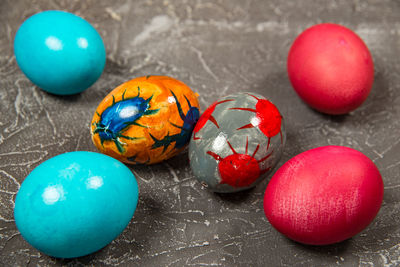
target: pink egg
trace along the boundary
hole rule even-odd
[[[354,236],[368,226],[378,213],[383,199],[383,182],[379,171],[373,162],[361,152],[347,147],[337,146],[325,146],[306,151],[294,157],[287,162],[274,174],[267,187],[264,197],[264,211],[269,221],[279,232],[296,241],[307,244],[316,245],[324,245],[339,242]]]
[[[308,104],[315,109],[322,112],[330,114],[345,114],[359,107],[366,99],[370,92],[373,83],[374,73],[374,64],[370,53],[367,47],[361,39],[351,30],[343,26],[335,24],[326,23],[316,25],[309,28],[299,35],[294,42],[291,48],[288,56],[287,65],[288,74],[293,87],[299,96]]]

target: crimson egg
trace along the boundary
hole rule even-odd
[[[383,199],[383,182],[379,171],[375,165],[370,159],[360,152],[351,148],[340,146],[325,146],[306,151],[294,157],[287,162],[274,174],[267,187],[264,197],[264,210],[268,220],[278,231],[290,238],[301,243],[316,245],[324,245],[336,243],[352,237],[367,227],[378,213]]]
[[[359,36],[349,29],[341,25],[329,23],[325,23],[312,26],[299,35],[293,43],[289,52],[287,63],[288,74],[293,87],[302,100],[318,111],[329,114],[345,114],[359,107],[366,99],[370,92],[373,83],[374,73],[374,66],[372,58],[368,48]]]

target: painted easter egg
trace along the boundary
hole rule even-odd
[[[91,127],[92,140],[98,149],[102,152],[124,162],[134,164],[154,164],[175,156],[186,147],[190,139],[192,131],[199,117],[199,105],[196,94],[182,82],[168,76],[147,76],[133,79],[120,85],[104,98],[97,108],[92,120]]]
[[[306,151],[294,157],[287,162],[274,174],[267,187],[264,198],[264,210],[269,221],[279,232],[296,241],[307,244],[316,245],[324,245],[336,243],[352,237],[367,227],[378,213],[383,199],[383,182],[379,171],[373,162],[361,152],[347,147],[337,146],[325,146]]]
[[[275,105],[269,100],[260,95],[251,93],[241,93],[231,95],[213,103],[204,111],[194,129],[189,148],[190,165],[194,175],[203,185],[216,192],[236,192],[253,187],[268,176],[281,157],[285,141],[285,134],[283,118]]]
[[[67,258],[78,257],[89,254],[98,250],[105,246],[118,236],[128,224],[134,213],[138,200],[138,185],[130,169],[120,162],[108,156],[99,153],[79,151],[62,154],[49,159],[38,166],[28,175],[22,184],[16,196],[14,214],[16,224],[18,229],[25,240],[37,249],[48,255],[61,258]]]
[[[16,34],[14,42],[14,50],[17,62],[23,73],[34,83],[39,87],[47,92],[59,95],[69,95],[78,93],[83,91],[92,85],[100,76],[103,70],[105,64],[106,58],[104,45],[102,39],[94,27],[85,20],[73,14],[62,11],[51,10],[38,13],[27,19],[20,27]]]
[[[330,114],[345,114],[359,107],[366,99],[370,92],[373,83],[374,75],[374,67],[373,60],[368,48],[359,36],[349,29],[341,25],[329,23],[324,23],[313,26],[302,33],[298,36],[292,45],[288,56],[287,65],[288,74],[293,87],[302,100],[318,111]]]

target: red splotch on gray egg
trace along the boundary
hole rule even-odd
[[[284,123],[280,112],[272,102],[260,95],[252,93],[241,93],[232,95],[215,102],[206,109],[195,126],[189,148],[190,165],[195,176],[201,183],[216,192],[236,192],[253,187],[269,175],[281,156],[285,141]]]

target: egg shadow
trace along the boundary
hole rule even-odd
[[[297,255],[301,255],[304,257],[315,260],[313,266],[322,266],[338,264],[338,260],[341,259],[345,264],[344,257],[348,260],[349,256],[352,257],[351,251],[353,242],[349,239],[343,241],[338,243],[327,245],[309,245],[297,242],[282,235],[280,237],[281,241],[280,244],[284,247],[290,247],[291,254]],[[292,261],[291,264],[297,266]],[[316,263],[319,262],[319,264]]]
[[[120,237],[115,240],[115,246],[119,250],[113,250],[112,255],[116,257],[121,257],[127,253],[134,255],[139,255],[143,254],[143,251],[151,251],[151,245],[150,240],[155,240],[159,234],[151,229],[156,228],[158,223],[162,224],[163,218],[162,214],[167,209],[162,202],[153,197],[149,194],[140,194],[138,204],[134,215],[130,222]]]
[[[86,266],[91,264],[92,260],[96,258],[98,254],[101,254],[101,250],[105,248],[100,249],[100,250],[85,256],[78,257],[74,258],[60,258],[48,257],[51,258],[57,265],[64,266],[71,266],[82,265]]]
[[[149,165],[147,164],[133,164],[125,163],[126,166],[133,172],[136,177],[140,187],[143,181],[145,187],[149,186],[148,182],[155,177],[154,175],[158,176],[167,184],[174,183],[169,186],[174,186],[176,182],[178,185],[181,181],[187,178],[187,173],[191,174],[188,156],[186,152],[183,152],[167,160],[157,163]],[[184,173],[186,175],[180,175]]]
[[[123,257],[128,254],[131,256],[139,255],[137,256],[143,255],[143,251],[151,251],[151,244],[150,240],[155,240],[160,234],[155,231],[151,230],[153,224],[157,221],[158,223],[162,222],[162,214],[165,209],[162,202],[157,201],[146,194],[140,196],[137,208],[133,217],[130,222],[120,235],[104,247],[99,250],[88,255],[74,258],[57,258],[51,257],[56,264],[62,266],[86,266],[90,265],[97,266],[99,265],[99,260],[111,257],[116,259]]]
[[[338,243],[327,245],[309,245],[300,243],[292,240],[288,238],[286,238],[289,242],[294,243],[300,250],[312,253],[317,255],[324,256],[339,256],[345,254],[351,246],[351,239],[347,239]]]
[[[63,102],[71,103],[73,102],[77,102],[82,96],[84,91],[75,94],[67,95],[61,95],[55,94],[45,91],[38,87],[35,88],[37,88],[45,94],[46,96],[47,97],[51,99]]]
[[[126,72],[127,68],[125,65],[121,64],[117,61],[110,59],[112,58],[107,57],[106,60],[105,66],[103,71],[107,76],[107,74],[111,74],[119,76],[123,76]]]
[[[370,113],[372,108],[372,112],[379,112],[387,110],[388,105],[390,105],[394,100],[393,96],[391,96],[389,88],[388,75],[392,70],[387,69],[387,65],[386,62],[381,62],[380,60],[376,60],[379,56],[374,56],[375,62],[375,69],[374,80],[372,88],[370,94],[363,105],[359,108],[363,108],[364,104],[368,109],[368,113]]]
[[[230,193],[219,193],[215,192],[214,195],[218,201],[219,200],[220,200],[232,203],[233,204],[241,204],[247,200],[251,197],[255,190],[255,187],[253,187],[242,191]],[[260,184],[260,183],[256,185],[257,186],[261,185]]]
[[[190,167],[190,163],[187,149],[184,150],[177,155],[164,161],[164,162],[159,163],[158,165],[168,164],[169,165],[173,168],[176,169],[182,169]]]
[[[343,123],[350,117],[349,114],[343,114],[333,115],[320,112],[319,111],[314,109],[310,107],[307,108],[310,110],[315,114],[320,117],[324,120],[327,120],[331,122],[338,123]]]

